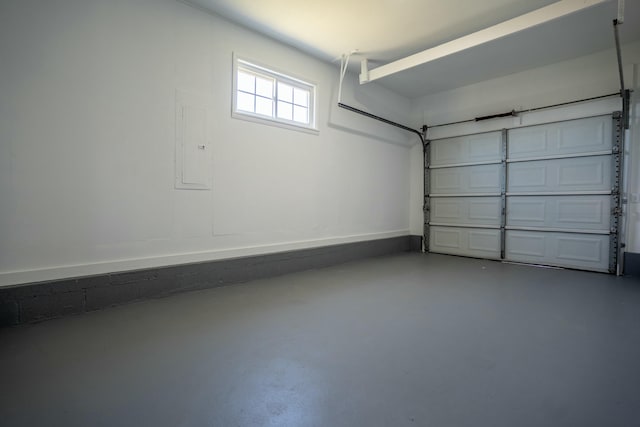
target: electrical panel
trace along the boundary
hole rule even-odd
[[[175,149],[176,159],[175,189],[211,190],[212,173],[211,137],[208,106],[202,97],[182,91],[176,91],[176,132]]]

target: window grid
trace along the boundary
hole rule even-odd
[[[312,129],[314,125],[313,112],[313,101],[315,89],[312,85],[293,79],[243,61],[238,60],[236,76],[235,111],[277,122]]]

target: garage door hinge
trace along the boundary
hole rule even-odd
[[[612,215],[615,216],[620,216],[622,213],[622,209],[620,207],[616,207],[612,209]]]

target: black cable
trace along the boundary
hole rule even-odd
[[[424,145],[424,140],[421,132],[417,130],[390,120],[381,117],[339,102],[338,105],[340,107],[348,110],[382,122],[413,133],[417,134],[421,141]]]

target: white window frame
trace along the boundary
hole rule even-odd
[[[233,59],[232,112],[232,117],[240,119],[315,134],[319,133],[317,126],[316,109],[316,99],[317,85],[290,75],[277,71],[272,68],[264,66],[253,61],[242,58],[234,54]],[[237,82],[239,69],[252,74],[274,80],[274,108],[273,116],[268,116],[241,110],[237,108],[238,88]],[[309,95],[308,111],[309,117],[309,122],[308,124],[285,119],[278,117],[277,110],[278,99],[277,94],[277,89],[278,83],[283,83],[292,87],[308,91]]]

